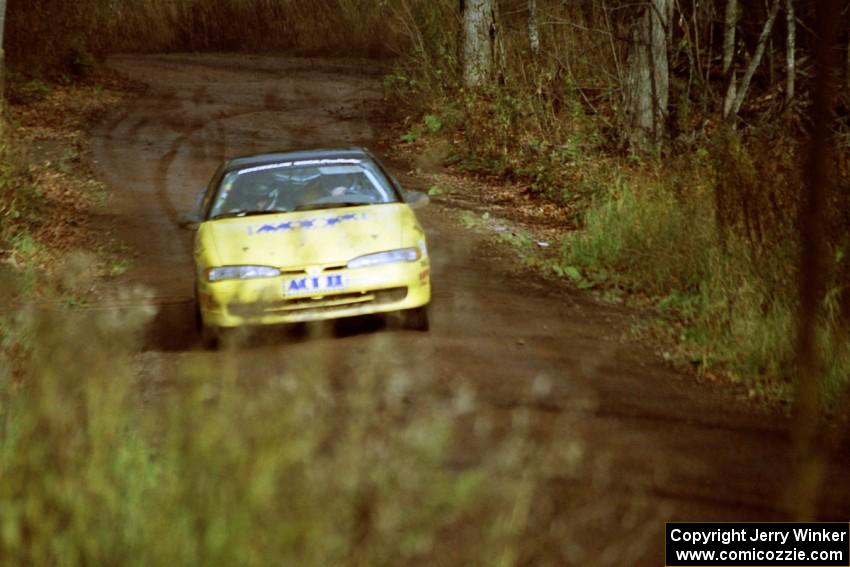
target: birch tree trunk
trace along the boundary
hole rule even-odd
[[[760,63],[764,53],[767,42],[769,38],[780,7],[780,0],[774,0],[767,19],[760,35],[755,52],[751,58],[741,83],[737,88],[737,93],[730,113],[726,118],[734,118],[739,112],[750,85],[753,76]]]
[[[786,101],[791,101],[795,93],[796,65],[796,56],[795,52],[796,46],[796,20],[794,6],[794,0],[786,0],[786,21],[787,27],[786,50]]]
[[[477,88],[484,84],[491,76],[493,63],[493,39],[491,32],[494,28],[494,16],[492,0],[468,0],[464,1],[463,18],[464,39],[463,44],[463,59],[464,83],[469,88]]]
[[[654,141],[658,142],[663,138],[668,113],[669,89],[668,37],[670,24],[672,20],[673,0],[654,0],[650,9],[651,15],[651,46],[654,128]]]
[[[727,91],[724,99],[723,112],[724,117],[728,116],[731,111],[736,95],[737,80],[733,64],[736,39],[736,29],[738,13],[738,5],[737,0],[727,0],[724,19],[723,64],[722,70],[724,78],[727,83]]]
[[[634,146],[644,149],[651,145],[657,145],[663,139],[668,111],[669,87],[669,75],[667,49],[667,39],[671,0],[651,0],[633,30],[633,43],[629,58],[629,67],[625,95],[626,109],[629,114],[630,140]]]
[[[537,11],[536,0],[528,0],[528,8],[529,12],[528,23],[528,32],[530,49],[535,60],[538,59],[540,48],[539,25]]]

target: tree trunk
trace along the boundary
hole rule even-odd
[[[848,40],[847,48],[846,53],[845,70],[846,76],[845,87],[850,91],[850,40]]]
[[[0,51],[4,50],[3,49],[4,35],[5,27],[6,0],[0,0]]]
[[[837,1],[821,0],[817,5],[816,78],[811,108],[812,125],[805,179],[802,189],[799,223],[800,231],[800,255],[798,324],[797,333],[797,362],[798,378],[794,417],[794,479],[790,489],[792,510],[796,521],[815,521],[826,469],[823,442],[823,419],[821,409],[823,388],[823,366],[817,339],[819,318],[824,295],[824,275],[828,269],[824,227],[824,217],[830,194],[834,189],[833,162],[835,143],[833,132],[834,110],[836,99],[836,43],[840,13]]]
[[[724,78],[727,84],[727,91],[724,99],[723,112],[723,117],[728,116],[731,111],[736,95],[737,80],[733,66],[736,38],[736,29],[738,14],[738,5],[737,0],[727,0],[725,11],[724,24],[723,61],[723,65],[722,69]]]
[[[645,149],[651,145],[657,145],[663,139],[668,110],[669,86],[669,75],[667,51],[667,38],[671,0],[651,0],[650,4],[640,17],[633,31],[633,43],[629,59],[628,82],[625,94],[627,111],[629,115],[630,141],[636,147]]]
[[[651,33],[652,31],[651,48],[653,79],[653,101],[655,124],[655,142],[660,141],[663,136],[668,113],[669,89],[668,37],[673,16],[673,0],[654,0],[651,8],[652,18]]]
[[[528,29],[529,43],[531,51],[535,60],[539,57],[540,45],[539,26],[537,12],[536,0],[528,0],[528,9],[529,13],[528,22]]]
[[[493,53],[494,49],[492,32],[495,28],[492,0],[466,0],[464,3],[463,18],[464,40],[463,44],[464,76],[464,83],[469,88],[477,88],[483,85],[491,77],[493,62]]]
[[[772,28],[780,7],[780,0],[774,0],[767,19],[760,35],[756,49],[749,63],[736,95],[731,111],[725,118],[734,118],[739,112],[750,85],[753,76],[762,59],[767,41],[770,36]]]
[[[0,0],[0,88],[1,90],[3,86],[2,78],[3,79],[5,67],[5,62],[4,39],[6,7],[6,0]],[[4,93],[0,90],[0,97],[1,99]]]
[[[796,65],[795,59],[796,39],[796,22],[794,6],[794,0],[786,0],[786,20],[787,28],[786,51],[786,101],[791,101],[795,93]]]
[[[0,0],[0,143],[2,143],[2,137],[5,133],[5,110],[6,106],[5,101],[5,62],[4,39],[6,7],[6,0]]]

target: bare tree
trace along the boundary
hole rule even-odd
[[[730,119],[735,117],[739,112],[750,85],[752,78],[762,59],[767,41],[771,34],[772,28],[780,7],[780,0],[774,0],[769,13],[768,18],[764,25],[757,44],[756,49],[749,62],[741,83],[737,88],[737,92],[730,111],[726,114],[726,118]]]
[[[727,116],[731,110],[734,101],[736,96],[736,90],[737,82],[733,65],[735,49],[737,20],[738,16],[738,5],[737,0],[727,0],[724,19],[723,64],[722,69],[724,78],[727,82],[727,92],[724,100],[723,115]]]
[[[494,41],[495,27],[494,8],[492,0],[464,0],[463,5],[463,57],[464,83],[468,88],[478,88],[487,81],[491,75],[494,57]]]
[[[796,19],[794,5],[794,0],[786,0],[786,25],[787,29],[786,44],[786,101],[792,100],[795,93],[796,65]]]
[[[537,59],[539,55],[540,47],[539,27],[537,11],[536,0],[528,0],[528,9],[529,13],[528,22],[528,28],[529,44],[534,58]]]
[[[626,108],[629,115],[630,141],[636,147],[645,148],[649,145],[656,145],[663,139],[668,111],[669,89],[669,75],[667,45],[671,0],[650,0],[633,29],[632,47],[630,52],[625,96]]]

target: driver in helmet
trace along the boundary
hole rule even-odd
[[[267,182],[260,182],[247,187],[240,193],[240,209],[246,211],[260,211],[271,210],[275,208],[278,193],[277,189]]]

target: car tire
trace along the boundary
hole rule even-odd
[[[201,345],[204,350],[215,350],[219,347],[220,339],[219,328],[204,324],[200,309],[200,306],[196,298],[195,307],[195,316],[194,318],[195,328],[200,338]]]
[[[219,329],[212,326],[201,324],[200,333],[201,344],[205,350],[217,350],[221,345],[221,334]]]
[[[429,331],[429,318],[427,306],[423,306],[413,309],[407,310],[402,313],[403,317],[403,326],[405,329],[419,331]]]

